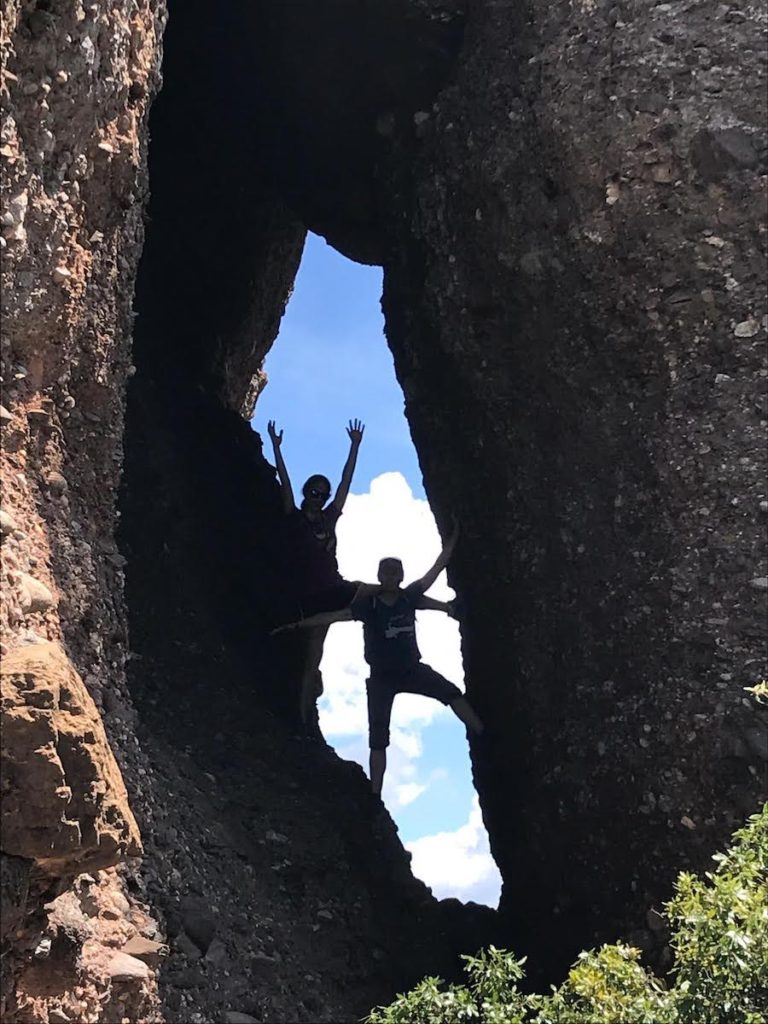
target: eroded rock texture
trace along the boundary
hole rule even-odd
[[[59,877],[74,876],[85,871],[109,867],[128,856],[138,856],[141,851],[140,839],[120,772],[106,738],[102,722],[92,698],[61,648],[47,641],[16,648],[4,658],[2,669],[3,742],[2,747],[3,795],[2,818],[3,852],[32,861],[44,872]]]
[[[475,751],[476,779],[495,855],[505,878],[503,904],[519,948],[553,961],[626,923],[667,894],[676,867],[706,864],[709,855],[766,793],[765,722],[747,707],[743,689],[765,674],[766,397],[765,220],[765,64],[760,13],[721,4],[473,4],[456,77],[392,161],[393,212],[385,278],[387,329],[431,500],[439,514],[458,513],[465,527],[452,578],[467,604],[463,632],[469,693],[499,734],[489,757]]]
[[[678,866],[701,865],[765,792],[765,722],[745,701],[743,689],[764,671],[766,493],[761,473],[765,427],[765,314],[760,277],[764,265],[766,144],[763,125],[765,72],[760,13],[717,4],[515,5],[506,3],[369,5],[378,35],[357,31],[354,60],[341,60],[351,23],[341,2],[310,12],[267,2],[260,7],[262,78],[254,71],[252,109],[264,139],[265,176],[301,218],[344,252],[384,264],[387,330],[430,497],[440,520],[456,512],[465,528],[453,576],[465,602],[464,640],[469,693],[498,733],[475,753],[475,772],[495,853],[505,878],[504,908],[512,939],[550,971],[560,968],[582,945],[641,923],[648,905],[663,898]],[[419,45],[398,65],[396,40],[409,18]]]
[[[134,741],[124,675],[127,649],[122,591],[122,559],[114,543],[115,499],[120,468],[125,377],[129,373],[132,290],[143,236],[142,212],[146,180],[145,112],[157,82],[162,5],[151,2],[49,4],[11,1],[3,7],[2,139],[3,173],[2,266],[2,514],[3,772],[2,889],[4,946],[2,958],[3,1020],[45,1021],[54,1007],[76,1020],[154,1017],[154,981],[125,987],[119,1001],[110,1003],[110,979],[80,962],[81,943],[43,907],[83,869],[99,870],[139,852],[138,834],[111,746],[130,782],[143,762]],[[111,871],[105,886],[122,899],[124,927],[136,933],[126,914],[138,905],[124,895],[125,876]],[[95,909],[90,929],[95,944],[109,951],[117,942]],[[98,712],[104,713],[108,742]]]
[[[165,87],[153,109],[149,229],[136,296],[135,349],[129,350],[134,276],[144,235],[146,111],[157,84],[162,4],[29,2],[6,5],[4,49],[3,381],[3,653],[12,661],[53,649],[67,679],[80,678],[102,718],[144,837],[145,861],[59,880],[34,852],[32,830],[2,853],[5,1019],[153,1020],[158,970],[167,1020],[243,1012],[273,1020],[351,1020],[428,971],[451,972],[455,954],[496,936],[494,916],[436,904],[413,878],[392,826],[367,800],[365,779],[322,746],[293,741],[297,651],[267,639],[285,574],[275,477],[243,417],[263,384],[261,361],[275,337],[308,225],[355,259],[384,264],[387,330],[431,501],[441,524],[454,512],[464,524],[452,578],[463,599],[468,694],[494,729],[473,752],[475,777],[504,884],[504,942],[529,955],[533,973],[554,977],[581,946],[639,925],[682,865],[702,866],[765,791],[765,724],[744,703],[743,688],[764,673],[766,370],[763,295],[765,151],[760,13],[722,3],[508,4],[497,0],[226,4],[176,0],[166,38]],[[90,855],[111,802],[114,859],[136,849],[130,813],[86,694],[76,686],[83,728],[59,730],[90,757],[86,785],[49,822],[56,843],[68,820],[81,822],[79,856]],[[119,552],[114,540],[126,380],[130,385]],[[62,709],[21,708],[15,695],[11,718],[51,729]],[[53,787],[28,802],[49,809],[66,795]],[[60,753],[56,786],[77,776]]]
[[[255,90],[254,53],[264,46],[251,5],[230,5],[216,32],[232,45],[213,49],[204,27],[207,4],[176,4],[165,37],[164,88],[150,117],[150,221],[137,289],[136,374],[129,391],[120,542],[124,553],[132,650],[130,681],[141,718],[140,739],[166,781],[141,806],[146,852],[143,869],[149,901],[163,910],[170,950],[160,981],[165,1017],[180,1024],[196,1012],[212,1020],[233,1009],[268,1021],[352,1021],[429,972],[454,972],[457,953],[493,939],[496,915],[486,908],[462,909],[437,903],[416,879],[389,817],[372,802],[362,770],[343,762],[319,740],[299,736],[297,639],[270,640],[280,598],[291,601],[290,553],[274,470],[263,459],[261,440],[239,414],[249,400],[249,383],[273,340],[299,260],[305,227],[278,191],[269,147],[274,140],[258,133],[263,101]],[[203,288],[195,271],[203,267],[211,283]]]

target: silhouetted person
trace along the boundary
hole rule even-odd
[[[274,421],[268,422],[268,432],[272,442],[285,514],[291,518],[287,541],[293,573],[288,583],[297,596],[298,614],[304,618],[320,612],[329,612],[348,607],[360,591],[362,584],[344,580],[339,573],[336,555],[336,527],[348,495],[365,426],[357,419],[349,422],[350,451],[342,472],[341,481],[330,505],[331,484],[326,476],[318,474],[310,476],[302,487],[302,503],[296,508],[291,482],[281,451],[283,431],[277,432]],[[322,692],[322,678],[319,672],[327,626],[319,624],[309,633],[307,654],[300,685],[300,713],[303,724],[307,725],[313,703]],[[371,587],[363,587],[363,593],[370,591]]]
[[[386,751],[390,738],[389,728],[393,701],[396,694],[406,692],[431,697],[450,707],[469,730],[479,735],[484,730],[480,719],[460,690],[432,668],[422,662],[415,634],[415,613],[417,609],[439,610],[454,616],[453,604],[429,598],[425,594],[448,563],[456,543],[459,530],[456,526],[451,538],[430,570],[420,579],[403,588],[403,566],[398,558],[382,558],[378,571],[379,587],[368,585],[366,593],[358,593],[348,609],[317,614],[275,630],[328,628],[334,622],[354,620],[363,622],[365,657],[371,669],[367,684],[371,783],[374,794],[380,795],[386,766]]]

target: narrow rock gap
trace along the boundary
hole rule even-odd
[[[316,236],[310,234],[280,332],[264,364],[268,382],[257,403],[253,425],[266,439],[268,420],[275,420],[284,435],[282,450],[295,492],[312,473],[323,472],[336,487],[349,448],[345,428],[349,417],[358,414],[365,420],[365,433],[350,494],[338,527],[338,560],[343,577],[374,581],[379,557],[395,553],[404,560],[407,581],[420,575],[439,551],[439,537],[423,489],[421,473],[403,410],[403,399],[383,333],[384,326],[380,307],[381,273],[344,258]],[[384,799],[399,827],[404,843],[421,840],[415,848],[414,871],[441,894],[496,905],[498,880],[479,813],[472,813],[474,792],[466,739],[460,723],[436,702],[404,694],[395,701],[389,764],[385,778]],[[368,742],[362,631],[359,624],[334,625],[327,637],[321,670],[325,689],[319,704],[321,730],[340,755],[368,769]],[[418,641],[424,661],[461,686],[464,675],[458,625],[441,613],[423,612],[418,615]],[[453,596],[441,578],[430,594],[440,600]]]
[[[295,198],[291,184],[278,190],[269,125],[254,77],[248,39],[259,39],[249,5],[235,5],[210,36],[202,4],[173,4],[165,38],[164,85],[150,116],[150,201],[146,241],[136,287],[135,366],[128,397],[120,541],[124,555],[132,656],[129,673],[142,744],[168,784],[164,800],[148,790],[135,799],[147,846],[144,875],[150,898],[163,912],[172,950],[160,983],[169,1019],[186,1020],[191,1005],[238,1010],[271,1020],[343,1020],[358,1016],[427,973],[455,974],[458,954],[486,943],[496,927],[492,910],[433,900],[413,875],[391,820],[372,803],[364,773],[320,744],[294,741],[300,647],[276,644],[267,634],[284,571],[278,536],[281,516],[277,486],[257,435],[244,419],[260,389],[262,360],[272,343],[297,269],[307,223],[333,214],[333,198],[315,194],[300,217],[287,203]],[[369,260],[376,257],[375,230],[340,200],[338,244]]]

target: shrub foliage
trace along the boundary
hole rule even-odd
[[[716,868],[702,879],[688,873],[680,874],[673,899],[666,906],[675,961],[671,976],[663,981],[654,977],[640,964],[640,951],[619,943],[581,954],[563,984],[546,996],[519,992],[524,963],[509,952],[491,947],[476,957],[464,957],[467,983],[448,987],[437,978],[426,978],[409,994],[399,996],[390,1006],[376,1009],[368,1018],[368,1024],[764,1024],[768,1019],[768,804],[735,835],[729,852],[715,856]]]

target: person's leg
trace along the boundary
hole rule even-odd
[[[309,724],[315,702],[322,694],[322,679],[320,668],[325,640],[329,626],[308,629],[307,652],[300,687],[300,709],[301,721],[305,726]],[[308,617],[317,613],[339,611],[349,606],[361,585],[357,582],[344,581],[340,578],[338,584],[313,594],[303,596],[300,618]]]
[[[377,796],[381,796],[384,775],[386,768],[386,748],[382,749],[371,749],[369,765],[370,769],[370,776],[372,792]]]
[[[419,662],[403,679],[398,687],[399,691],[415,693],[434,698],[449,707],[474,735],[481,735],[484,727],[479,717],[460,690],[452,683],[429,666]]]
[[[372,791],[377,796],[381,795],[384,774],[386,767],[386,749],[389,743],[389,726],[395,691],[385,682],[372,677],[366,681],[369,727],[370,765],[370,775]]]
[[[305,726],[309,724],[311,718],[313,705],[322,692],[322,684],[320,674],[320,665],[322,657],[325,638],[328,630],[328,626],[318,626],[307,631],[307,647],[306,658],[301,680],[300,703],[301,721]]]

